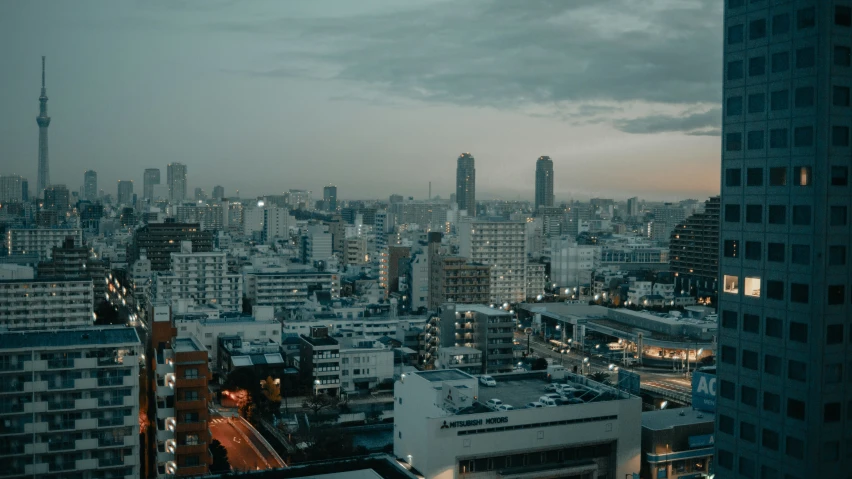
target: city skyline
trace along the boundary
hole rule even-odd
[[[341,53],[355,47],[367,66],[382,58],[367,40],[365,30],[387,18],[420,31],[442,27],[437,20],[453,9],[447,2],[424,2],[402,8],[389,2],[375,1],[354,6],[343,2],[323,2],[316,6],[285,7],[275,4],[256,4],[245,15],[222,3],[142,6],[87,4],[45,9],[34,3],[3,5],[17,21],[3,29],[14,36],[42,21],[48,33],[14,54],[3,77],[9,88],[0,94],[5,105],[0,171],[36,179],[37,130],[23,119],[32,115],[38,59],[44,53],[52,58],[51,114],[66,122],[52,129],[54,181],[78,190],[81,171],[96,170],[103,184],[130,177],[141,184],[144,169],[180,162],[189,167],[189,188],[220,185],[249,197],[298,187],[316,192],[331,181],[340,185],[348,198],[384,197],[394,192],[424,198],[431,180],[434,193],[448,198],[453,189],[454,159],[459,151],[471,151],[480,161],[479,198],[532,199],[534,179],[529,166],[542,153],[554,158],[558,201],[621,194],[663,201],[716,195],[719,181],[711,173],[718,154],[720,62],[707,46],[719,38],[719,8],[683,0],[664,18],[660,5],[626,6],[621,2],[557,6],[529,5],[528,18],[516,18],[509,3],[485,2],[459,9],[457,22],[487,13],[464,49],[452,49],[444,59],[425,58],[451,73],[465,66],[472,54],[496,58],[503,71],[519,60],[492,46],[510,37],[491,37],[489,22],[510,19],[512,32],[525,33],[534,19],[585,17],[592,19],[626,9],[644,21],[630,28],[617,21],[610,32],[618,39],[596,38],[602,53],[620,47],[625,36],[638,36],[637,53],[651,61],[653,78],[637,78],[632,93],[609,81],[610,91],[598,86],[585,97],[562,90],[603,76],[622,75],[622,70],[607,71],[573,46],[567,64],[586,64],[585,73],[564,78],[566,85],[527,85],[517,76],[506,77],[503,103],[491,82],[475,96],[466,84],[423,84],[427,79],[392,52],[404,78],[384,70],[368,73],[350,64]],[[712,54],[701,63],[708,80],[697,80],[648,25],[659,22],[696,39],[696,47]],[[307,43],[275,36],[273,24],[292,25],[308,39],[322,46],[312,59]],[[353,39],[351,48],[336,41],[326,32],[345,19],[343,34]],[[686,14],[708,17],[697,33],[681,25]],[[159,37],[142,49],[139,41],[160,36],[166,41],[187,40],[178,52],[170,52]],[[676,71],[677,89],[660,84],[656,75]],[[489,69],[459,72],[465,80],[494,74]],[[387,39],[406,33],[387,26],[376,34]],[[199,18],[186,33],[176,25],[195,14]],[[544,48],[527,39],[519,39],[519,50]],[[269,22],[255,25],[251,13],[269,15]],[[533,58],[530,66],[548,74],[547,64]],[[638,165],[633,175],[619,174],[627,164]],[[252,50],[251,60],[235,53],[235,49]],[[93,51],[92,58],[81,58],[80,51]],[[654,90],[669,89],[668,100]],[[377,169],[387,172],[381,179],[371,172]],[[423,165],[429,165],[428,175],[418,174]],[[563,47],[568,38],[546,48]],[[219,46],[225,48],[220,56],[212,55]],[[387,89],[379,86],[384,73]]]

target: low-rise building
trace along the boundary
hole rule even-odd
[[[10,280],[0,281],[0,326],[10,329],[23,329],[62,328],[92,325],[94,321],[93,310],[93,285],[91,279],[75,279],[71,280],[44,278],[36,279]]]
[[[442,306],[428,324],[426,330],[424,349],[421,353],[425,363],[431,365],[440,357],[440,349],[464,346],[482,351],[481,364],[481,371],[485,373],[510,372],[514,367],[513,342],[515,325],[513,316],[509,312],[482,305],[457,305],[448,303]]]
[[[468,347],[462,346],[460,347],[453,347],[439,348],[438,353],[438,361],[435,365],[439,368],[457,369],[469,374],[482,374],[482,351]]]
[[[223,312],[210,314],[188,313],[174,313],[174,319],[178,337],[195,337],[208,352],[210,364],[217,364],[218,358],[218,338],[225,336],[237,336],[247,342],[272,342],[280,344],[282,331],[280,322],[275,319],[267,311],[255,309],[255,315],[250,315],[233,312]]]
[[[316,394],[324,393],[336,396],[340,391],[341,358],[339,342],[328,335],[328,328],[317,327],[312,329],[309,335],[300,335],[301,342],[298,366],[302,380],[305,384],[310,385],[312,391]]]
[[[376,387],[380,384],[394,380],[394,351],[377,340],[360,337],[338,339],[340,346],[340,388],[347,393],[358,391],[367,391]]]
[[[711,474],[714,454],[714,427],[715,415],[711,412],[706,412],[688,408],[647,411],[642,413],[641,423],[642,427],[641,435],[642,451],[641,477],[688,479],[707,477]]]

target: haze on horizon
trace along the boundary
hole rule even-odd
[[[227,195],[256,196],[296,188],[313,190],[321,198],[323,184],[336,183],[341,198],[384,198],[393,193],[425,199],[430,180],[433,194],[447,198],[454,189],[456,157],[467,150],[476,157],[478,198],[533,199],[535,158],[547,154],[554,160],[556,200],[637,196],[654,201],[718,195],[721,109],[721,2],[694,0],[449,1],[317,0],[310,2],[254,1],[91,1],[59,2],[15,0],[0,3],[0,85],[0,174],[21,173],[35,185],[37,162],[37,124],[41,55],[47,55],[51,181],[78,190],[85,169],[97,170],[100,188],[114,195],[116,179],[132,179],[141,195],[143,169],[158,167],[165,182],[167,162],[187,163],[189,190],[224,185]]]

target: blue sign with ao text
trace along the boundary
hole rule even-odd
[[[694,372],[692,378],[692,407],[697,410],[715,412],[716,402],[716,376],[701,372]]]

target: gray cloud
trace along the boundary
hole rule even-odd
[[[632,119],[615,120],[613,123],[616,128],[626,133],[641,134],[672,132],[683,132],[690,135],[705,136],[720,136],[721,108],[714,108],[705,112],[689,114],[684,116],[662,115],[655,115]]]

